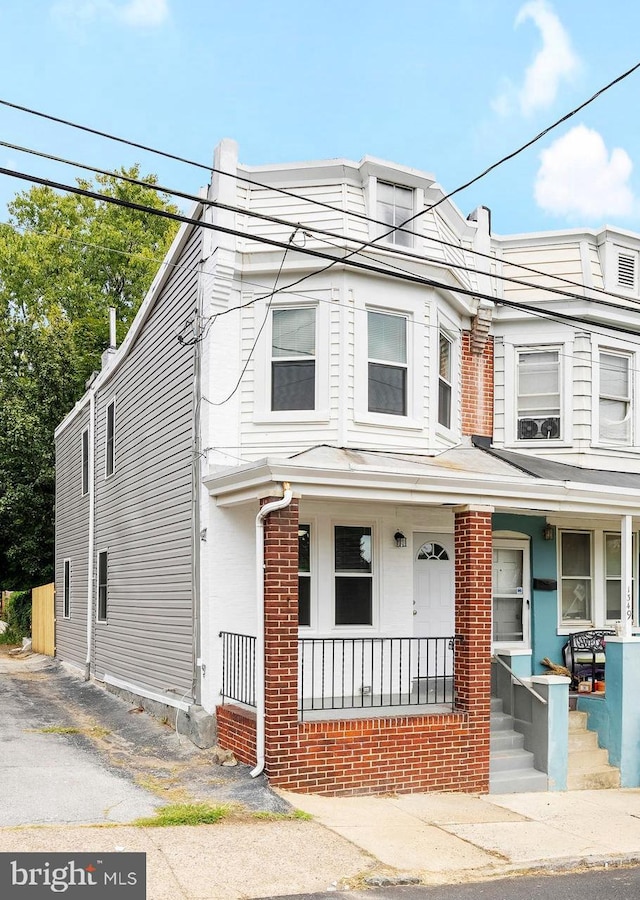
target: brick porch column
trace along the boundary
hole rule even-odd
[[[468,506],[455,510],[455,627],[460,639],[456,644],[455,663],[455,692],[457,708],[468,712],[471,735],[470,751],[474,768],[485,777],[488,788],[489,766],[489,739],[491,680],[492,560],[492,510],[487,507]]]
[[[298,501],[295,497],[289,506],[270,514],[264,522],[265,548],[264,592],[265,614],[265,749],[266,771],[272,784],[282,782],[285,769],[295,765],[297,752],[298,699]],[[261,501],[262,506],[275,498],[267,498]]]

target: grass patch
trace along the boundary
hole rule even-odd
[[[252,818],[264,821],[289,821],[293,820],[310,821],[314,818],[312,815],[299,809],[295,809],[290,812],[284,813],[261,811],[252,813]]]
[[[229,807],[222,805],[214,806],[204,803],[193,803],[191,804],[175,804],[157,808],[154,817],[140,818],[131,823],[136,826],[147,827],[191,826],[205,824],[213,824],[219,821],[229,813]]]
[[[72,734],[80,734],[96,738],[103,737],[111,733],[108,729],[100,726],[95,726],[84,728],[73,726],[66,726],[54,725],[40,728],[35,730],[39,733],[50,734],[61,734],[65,735]]]

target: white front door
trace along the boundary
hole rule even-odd
[[[495,539],[493,549],[493,604],[492,629],[493,645],[499,647],[511,647],[530,648],[530,586],[529,563],[529,543],[525,540]]]
[[[414,587],[413,610],[413,636],[419,638],[430,637],[449,638],[455,635],[454,558],[452,535],[417,533],[414,537]],[[434,647],[428,654],[428,674],[435,674],[436,658]],[[438,655],[445,651],[447,658],[451,652],[447,642],[439,642]],[[427,650],[426,645],[421,647],[421,657],[425,656]],[[425,671],[425,663],[421,658],[420,666],[421,672]]]

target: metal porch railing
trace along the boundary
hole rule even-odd
[[[311,637],[299,639],[298,655],[299,665],[299,711],[302,718],[308,712],[356,709],[406,707],[436,704],[454,706],[453,680],[456,637],[452,636],[440,637],[397,637],[333,638]],[[255,637],[227,632],[220,632],[223,643],[223,698],[255,707]]]

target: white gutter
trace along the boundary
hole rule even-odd
[[[87,595],[87,645],[85,665],[85,681],[90,680],[92,638],[93,632],[93,609],[94,535],[95,509],[95,490],[94,479],[95,463],[94,456],[95,434],[95,390],[91,389],[89,397],[90,402],[89,409],[88,449],[88,476],[89,498],[88,548]]]
[[[265,653],[264,630],[264,521],[268,515],[289,505],[292,499],[292,491],[288,482],[283,482],[284,495],[282,499],[274,501],[263,506],[256,516],[256,565],[257,627],[255,673],[256,681],[256,751],[257,765],[250,773],[252,777],[256,777],[264,771],[265,763]]]

